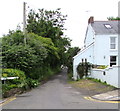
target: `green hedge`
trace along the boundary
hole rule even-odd
[[[16,69],[2,69],[2,77],[7,77],[5,78],[10,77],[19,77],[16,79],[6,80],[6,83],[4,84],[2,84],[2,92],[4,96],[4,93],[14,88],[22,88],[26,86],[26,77],[23,71]]]
[[[2,77],[19,77],[20,80],[22,80],[26,79],[26,77],[23,71],[16,69],[2,69]]]

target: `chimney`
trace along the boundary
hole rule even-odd
[[[94,17],[92,15],[88,20],[88,24],[89,24],[94,22]]]

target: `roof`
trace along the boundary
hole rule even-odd
[[[93,21],[95,22],[91,23],[91,25],[93,28],[96,34],[116,34],[120,33],[120,21]],[[111,27],[112,28],[108,27],[108,28],[104,25],[110,25]]]

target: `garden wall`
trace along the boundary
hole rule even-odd
[[[90,74],[89,77],[97,79],[99,79],[103,82],[107,81],[105,82],[108,84],[114,86],[118,88],[120,88],[120,80],[118,78],[120,77],[118,72],[120,71],[118,71],[120,68],[120,66],[114,66],[109,68],[103,69],[92,69]]]

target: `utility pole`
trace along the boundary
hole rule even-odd
[[[26,4],[27,3],[23,2],[23,28],[24,38],[24,42],[26,46]]]

